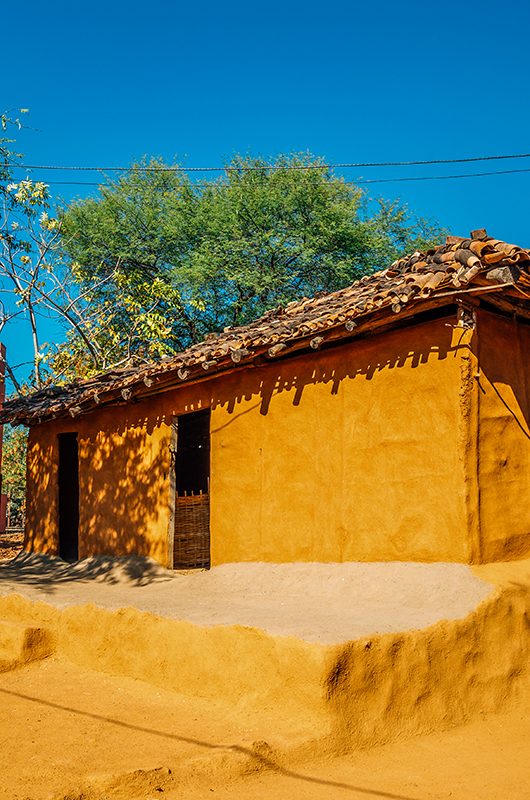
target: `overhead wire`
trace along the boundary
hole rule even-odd
[[[343,185],[350,186],[368,185],[384,183],[415,182],[443,180],[454,180],[503,175],[529,173],[530,168],[520,168],[522,169],[496,170],[479,172],[444,175],[412,176],[404,176],[388,178],[363,178],[353,181],[345,181]],[[48,181],[44,180],[41,182],[51,186],[88,186],[102,188],[111,188],[117,184],[100,182],[78,181]],[[194,188],[214,188],[217,186],[223,187],[229,184],[217,183],[195,183],[183,184],[183,186]],[[165,187],[151,187],[159,191],[169,191],[173,190]]]
[[[118,166],[114,167],[90,166],[43,165],[18,164],[14,161],[10,166],[14,168],[44,170],[84,171],[115,172],[173,172],[182,173],[205,172],[247,172],[267,170],[272,171],[299,171],[360,168],[395,167],[437,165],[530,158],[530,153],[517,153],[515,154],[500,154],[459,158],[414,160],[404,161],[358,162],[329,163],[289,164],[285,165],[277,164],[270,165],[266,164],[250,166],[240,165],[211,166],[203,167],[157,166]]]

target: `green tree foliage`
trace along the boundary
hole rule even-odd
[[[27,429],[4,426],[2,461],[2,492],[6,494],[8,499],[8,520],[11,525],[23,525],[25,510],[26,466]]]
[[[109,186],[101,187],[99,198],[79,201],[69,206],[60,220],[64,251],[71,264],[72,276],[90,307],[103,309],[104,325],[90,331],[100,354],[100,364],[107,366],[132,359],[157,357],[175,353],[209,333],[246,323],[273,307],[283,305],[296,298],[337,289],[376,269],[385,267],[400,253],[429,246],[440,234],[439,227],[412,217],[403,205],[381,201],[373,202],[359,189],[322,167],[324,162],[306,155],[282,156],[270,163],[254,158],[234,158],[221,178],[194,184],[182,173],[168,171],[163,161],[149,161],[138,165]],[[56,361],[56,368],[90,371],[92,362],[74,329]]]

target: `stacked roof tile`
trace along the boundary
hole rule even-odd
[[[89,379],[58,387],[53,386],[7,402],[0,416],[0,420],[31,425],[48,419],[85,413],[101,405],[124,403],[194,380],[259,361],[273,360],[304,348],[318,349],[325,344],[376,330],[400,318],[410,318],[421,312],[452,302],[470,293],[488,294],[488,301],[530,316],[530,251],[490,237],[481,229],[472,233],[470,238],[448,237],[445,243],[424,253],[417,252],[397,260],[386,269],[364,277],[342,290],[292,302],[284,308],[273,309],[252,323],[209,336],[173,357],[137,367],[110,371]]]

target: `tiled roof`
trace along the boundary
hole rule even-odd
[[[0,420],[32,425],[50,418],[79,415],[102,405],[122,404],[179,385],[251,363],[277,359],[296,351],[310,347],[314,349],[339,340],[374,331],[400,318],[411,318],[417,314],[452,302],[471,293],[488,295],[488,301],[530,315],[530,251],[489,237],[483,230],[473,232],[470,238],[448,237],[445,243],[424,253],[417,252],[397,260],[386,269],[362,278],[344,289],[293,302],[284,307],[272,310],[250,324],[207,336],[204,340],[173,357],[137,367],[110,371],[89,379],[58,387],[49,387],[27,396],[7,401],[0,416]]]

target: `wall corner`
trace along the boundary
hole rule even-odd
[[[479,373],[479,362],[477,354],[478,334],[475,317],[472,325],[468,327],[456,327],[454,331],[456,350],[460,359],[459,416],[458,448],[459,460],[462,467],[464,488],[463,495],[465,511],[465,545],[466,561],[473,564],[482,562],[482,553],[480,514],[480,491],[478,471],[479,465],[479,397],[480,387],[478,379]]]

